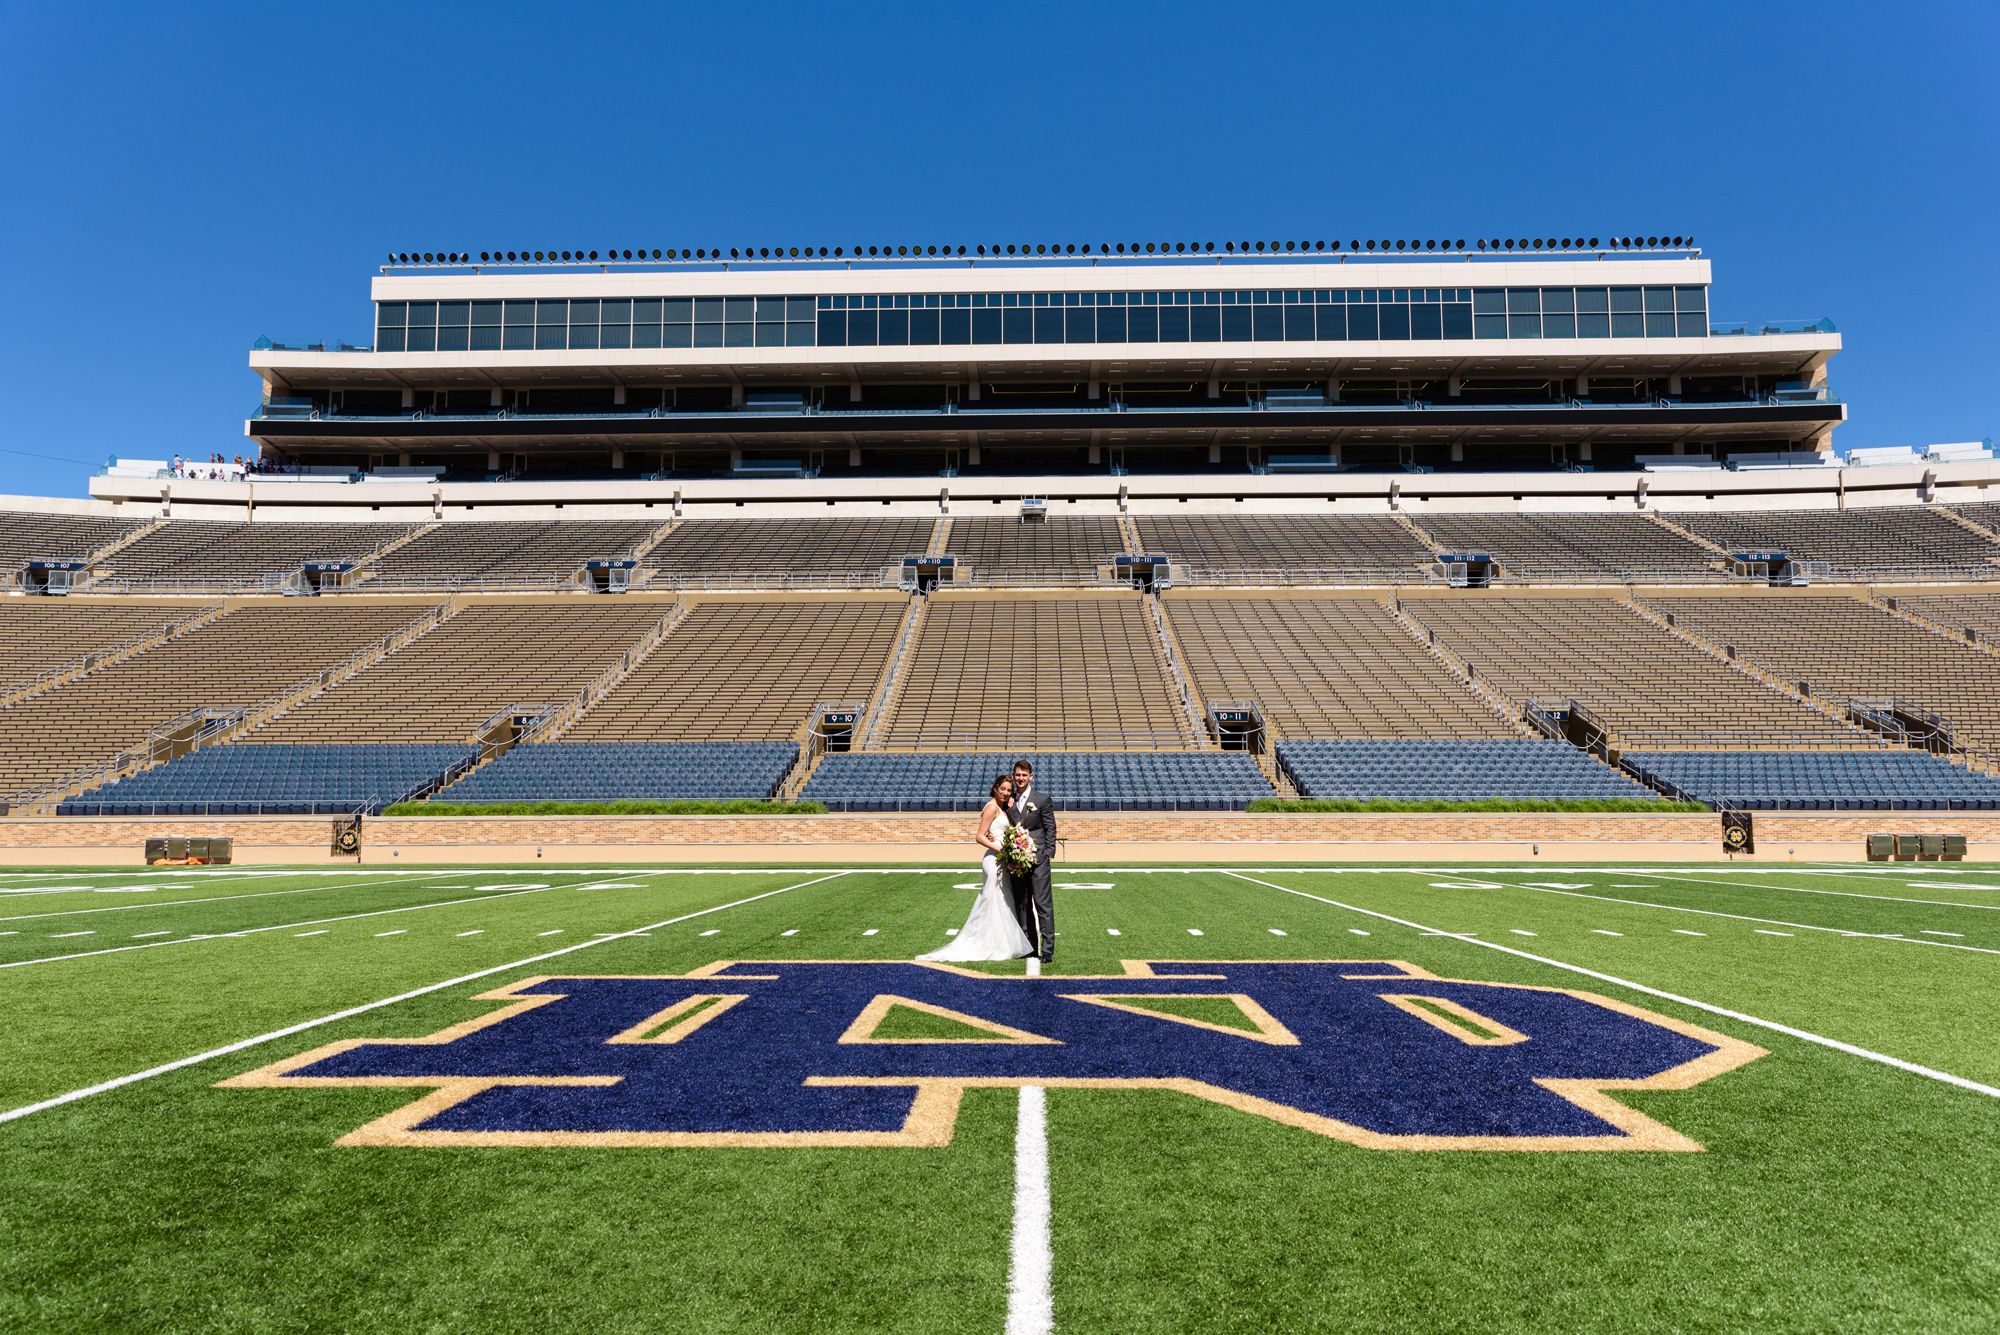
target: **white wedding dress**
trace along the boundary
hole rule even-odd
[[[984,876],[982,887],[959,934],[942,948],[917,957],[925,961],[956,962],[1010,960],[1034,954],[1034,948],[1014,916],[1012,898],[995,854],[988,851],[982,861]],[[1004,814],[996,815],[987,833],[997,842],[1008,823]]]

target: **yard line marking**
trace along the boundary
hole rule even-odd
[[[52,934],[51,939],[61,939],[96,934],[93,930],[80,931],[58,934]]]
[[[395,930],[374,934],[378,938],[406,934],[408,929],[397,929]]]
[[[1271,928],[1266,930],[1268,930],[1270,934],[1283,937],[1287,935],[1287,933],[1279,929]]]
[[[1964,934],[1960,933],[1939,931],[1931,929],[1919,929],[1926,934],[1953,937],[1963,937]]]
[[[1584,898],[1625,905],[1708,916],[1857,937],[1863,936],[1887,940],[1899,940],[1914,944],[1984,953],[2000,954],[2000,950],[1960,945],[1942,941],[1919,941],[1893,933],[1860,933],[1842,929],[1676,905],[1658,904],[1549,888],[1527,882],[1506,888],[1533,889],[1538,893]],[[1683,934],[1700,936],[1706,933],[1671,929]],[[1765,887],[1784,890],[1790,887]]]
[[[187,1067],[291,1035],[465,983],[562,956],[602,943],[599,938],[498,966],[487,968],[293,1025],[18,1108],[0,1112],[0,1124]],[[650,925],[648,931],[739,906],[841,877],[848,873],[841,871]],[[614,939],[631,933],[609,934],[601,939]]]
[[[457,933],[456,936],[461,938],[472,935],[483,934],[484,929],[474,929],[469,931]]]
[[[708,929],[698,934],[703,937],[716,935],[721,929]]]
[[[134,939],[167,935],[173,934],[170,930],[164,930],[146,933],[135,934]]]
[[[1623,937],[1622,933],[1617,932],[1604,929],[1591,929],[1594,933],[1599,934],[1616,937]]]
[[[2000,1098],[2000,1089],[1814,1033],[1637,983],[1626,979],[1538,955],[1500,943],[1483,941],[1468,933],[1442,933],[1421,924],[1225,870],[1226,876],[1416,929],[1426,934],[1455,937],[1465,942],[1591,978],[1777,1032],[1802,1040],[1981,1094]]]
[[[553,930],[543,932],[536,934],[539,936],[545,936],[558,934],[562,934],[565,929],[551,929]]]
[[[1045,1335],[1053,1329],[1051,1278],[1050,1195],[1046,1117],[1046,1090],[1038,1086],[1023,1086],[1019,1092],[1015,1154],[1015,1186],[1006,1335]]]
[[[322,934],[327,934],[329,929],[319,929],[313,931],[298,933],[294,933],[295,937],[303,937],[314,936]]]
[[[59,956],[0,963],[0,969],[71,960],[225,937],[239,938],[266,932],[408,912],[473,903],[482,903],[497,898],[543,893],[543,890],[525,890],[498,895],[480,896],[458,900],[380,910],[316,920],[307,920],[220,934],[198,934],[165,941],[154,941],[138,946],[126,946]],[[568,887],[549,887],[586,890],[595,888],[591,883]],[[86,932],[63,934],[72,935],[93,934]]]
[[[302,887],[288,890],[221,896],[181,901],[151,901],[143,904],[135,903],[25,915],[14,915],[0,919],[0,921],[12,921],[149,909],[156,910],[171,907],[254,898],[283,896],[337,889],[350,890],[373,887],[350,885],[327,885]],[[447,873],[435,872],[431,873],[407,873],[413,875],[441,876]],[[394,881],[382,881],[377,885],[392,885]],[[158,888],[179,888],[170,884]],[[304,876],[315,873],[297,873]]]
[[[1684,929],[1670,929],[1673,933],[1701,937],[1706,937],[1706,933]]]
[[[1027,977],[1039,977],[1041,973],[1041,962],[1038,956],[1026,956],[1025,971]]]

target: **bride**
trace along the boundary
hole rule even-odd
[[[1001,837],[1010,823],[1005,811],[1013,796],[1013,779],[1003,774],[991,785],[991,800],[983,807],[974,839],[987,850],[982,861],[984,876],[982,888],[959,934],[943,948],[917,957],[926,961],[955,962],[1010,960],[1036,953],[1014,915],[1012,897],[998,859]]]

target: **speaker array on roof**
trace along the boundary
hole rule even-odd
[[[940,245],[857,245],[852,247],[762,246],[585,250],[520,250],[469,252],[390,252],[390,266],[540,265],[693,263],[704,264],[736,262],[785,263],[958,259],[1015,260],[1089,258],[1138,259],[1177,256],[1270,258],[1346,254],[1457,254],[1603,252],[1623,250],[1687,250],[1695,246],[1692,235],[1599,237],[1456,239],[1381,239],[1194,242],[1157,242]]]

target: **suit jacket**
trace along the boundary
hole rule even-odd
[[[1010,809],[1008,814],[1011,821],[1029,832],[1044,855],[1044,859],[1057,838],[1057,826],[1052,797],[1038,784],[1032,784],[1022,798],[1018,809]]]

